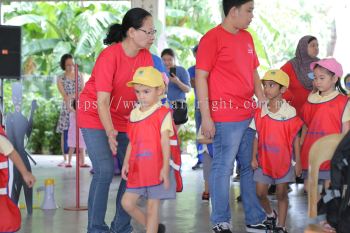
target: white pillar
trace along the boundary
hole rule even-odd
[[[158,31],[157,36],[157,40],[155,44],[154,45],[157,51],[158,55],[167,46],[165,32],[165,0],[131,0],[131,7],[133,8],[135,7],[139,7],[144,9],[148,11],[152,14],[156,27]]]

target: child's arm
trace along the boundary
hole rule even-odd
[[[126,180],[127,180],[127,177],[129,169],[129,162],[131,151],[131,144],[129,143],[127,147],[126,154],[124,160],[121,174],[123,179]]]
[[[253,147],[253,151],[251,165],[254,170],[258,168],[257,152],[258,150],[258,139],[256,138],[254,138]]]
[[[170,163],[170,134],[169,130],[166,130],[161,132],[161,144],[163,156],[163,167],[160,174],[160,180],[162,180],[166,189],[168,189],[170,186],[170,182],[169,178],[170,168],[169,161]]]
[[[300,146],[302,146],[306,136],[308,129],[306,125],[304,124],[302,127],[301,136],[300,137],[300,141],[299,139]]]
[[[34,184],[36,180],[34,176],[28,171],[23,162],[20,156],[16,150],[13,150],[8,156],[12,161],[16,167],[19,171],[23,178],[23,179],[29,188],[33,187]]]
[[[294,143],[294,147],[295,163],[296,161],[295,168],[295,173],[298,178],[300,176],[302,172],[300,156],[300,137],[297,135],[295,138]]]

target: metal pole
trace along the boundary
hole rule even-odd
[[[0,79],[0,115],[1,113],[0,120],[0,125],[3,125],[4,119],[4,97],[3,99],[4,95],[4,89],[3,87],[4,81],[1,77]]]
[[[78,124],[78,108],[79,88],[79,81],[78,66],[79,65],[75,64],[75,99],[76,109],[75,113],[76,131],[76,149],[75,147],[76,153],[76,206],[74,207],[68,207],[64,208],[64,210],[73,211],[79,211],[86,210],[89,209],[85,206],[80,206],[80,166],[79,162],[80,158],[79,147],[79,140],[80,132]]]
[[[4,97],[3,99],[4,95],[4,89],[3,87],[4,81],[0,76],[0,115],[1,113],[0,120],[0,125],[3,125],[4,119]],[[2,4],[1,0],[0,1],[0,26],[2,23]]]
[[[76,135],[76,180],[76,208],[80,208],[80,158],[79,140],[80,132],[79,134],[78,119],[78,112],[79,111],[75,111]],[[77,106],[79,95],[79,91],[78,64],[75,64],[75,105]],[[75,107],[76,109],[77,110],[77,107]]]

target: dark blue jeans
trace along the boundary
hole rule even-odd
[[[82,133],[86,144],[88,153],[93,166],[94,172],[90,187],[88,201],[88,233],[129,233],[133,231],[130,222],[131,218],[124,210],[121,205],[121,200],[126,188],[126,181],[122,179],[118,191],[116,203],[116,214],[110,228],[105,222],[105,217],[107,206],[109,190],[114,172],[114,160],[108,143],[108,139],[104,130],[84,128],[82,128]],[[117,158],[122,166],[127,146],[129,142],[126,133],[119,132],[117,139],[118,143],[117,154]]]

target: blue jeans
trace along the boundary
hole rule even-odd
[[[224,222],[230,223],[231,215],[229,196],[230,190],[230,179],[235,159],[239,161],[241,170],[240,179],[242,201],[245,213],[245,220],[247,225],[261,223],[265,217],[265,215],[256,196],[255,183],[253,180],[253,172],[250,165],[251,161],[253,141],[255,135],[255,131],[247,128],[251,120],[251,119],[239,122],[225,122],[215,123],[216,131],[213,143],[214,151],[211,170],[209,186],[211,195],[212,209],[211,220],[213,224]]]
[[[105,222],[105,217],[107,206],[109,190],[110,184],[111,184],[114,172],[114,160],[109,146],[107,137],[104,130],[84,128],[82,128],[82,133],[86,144],[88,153],[93,166],[94,172],[90,187],[88,201],[88,233],[108,233],[112,232],[125,233],[129,233],[133,230],[130,224],[130,217],[124,210],[121,205],[121,198],[124,193],[126,187],[126,183],[123,179],[120,184],[117,196],[117,201],[116,216],[112,223],[111,230]],[[124,160],[124,157],[128,143],[128,139],[126,133],[119,132],[117,139],[118,143],[117,154],[119,162]]]
[[[195,111],[194,115],[195,117],[196,134],[197,135],[198,135],[199,127],[200,129],[201,119],[201,115],[200,110],[196,108]],[[198,161],[196,162],[202,163],[203,161],[203,153],[200,153],[200,152],[202,149],[202,144],[198,143],[197,139],[196,141],[197,155]]]

